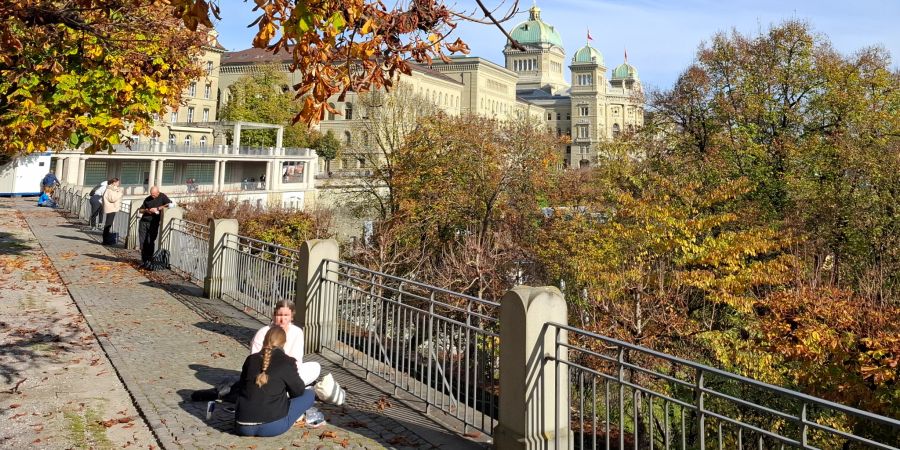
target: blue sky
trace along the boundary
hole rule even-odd
[[[892,53],[896,68],[900,55],[900,0],[862,0],[846,1],[824,0],[684,0],[674,1],[652,0],[537,0],[544,20],[557,28],[561,35],[569,59],[586,41],[586,30],[590,28],[593,46],[603,53],[606,65],[610,70],[623,61],[623,51],[627,49],[629,61],[637,68],[646,87],[669,88],[682,70],[693,61],[698,45],[719,31],[737,30],[744,33],[756,33],[786,19],[795,18],[809,22],[815,31],[827,35],[836,49],[843,53],[850,53],[865,46],[879,44]],[[253,2],[221,0],[223,20],[217,25],[222,45],[231,51],[249,48],[254,30],[245,27],[256,17],[252,10]],[[469,44],[473,56],[480,56],[501,64],[505,39],[497,29],[491,26],[462,22],[454,33]],[[520,0],[521,14],[504,25],[507,30],[527,19],[532,0]],[[472,11],[476,6],[474,0],[447,0],[457,10]],[[502,0],[485,0],[486,4],[496,4]]]

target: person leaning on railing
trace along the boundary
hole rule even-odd
[[[108,181],[103,196],[103,211],[105,215],[103,234],[103,245],[114,245],[118,242],[116,238],[110,231],[114,221],[116,214],[121,208],[123,191],[120,187],[120,179],[114,177]]]
[[[142,215],[138,225],[139,242],[141,250],[142,267],[148,270],[153,270],[152,262],[155,252],[155,243],[158,235],[161,218],[161,212],[173,203],[165,194],[160,193],[158,186],[153,186],[150,190],[150,195],[146,197],[138,211]]]

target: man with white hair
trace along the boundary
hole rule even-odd
[[[164,194],[162,194],[157,186],[153,186],[150,190],[150,195],[146,197],[138,211],[142,215],[138,225],[139,243],[141,250],[142,267],[152,271],[152,262],[155,252],[155,245],[159,230],[161,219],[161,212],[172,204],[171,200]]]

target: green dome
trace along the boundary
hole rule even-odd
[[[578,50],[575,54],[573,58],[573,63],[592,63],[600,65],[603,65],[603,56],[598,50],[594,48],[589,45],[585,45],[585,46]]]
[[[626,62],[620,65],[613,70],[612,79],[624,79],[631,78],[638,79],[638,73],[636,68]]]
[[[510,34],[512,38],[524,45],[531,44],[542,44],[547,43],[555,45],[562,48],[562,41],[560,36],[553,26],[549,25],[541,20],[540,15],[540,8],[533,6],[530,10],[530,19],[516,26]]]

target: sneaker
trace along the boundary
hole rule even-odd
[[[206,412],[206,419],[207,421],[211,420],[214,411],[216,406],[216,401],[212,400],[214,401],[210,401],[207,403]]]

